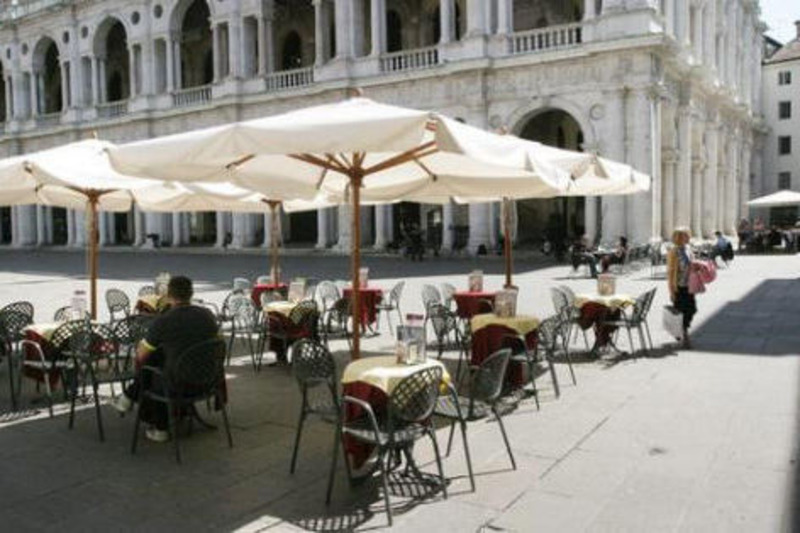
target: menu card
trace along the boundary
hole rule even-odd
[[[397,326],[397,344],[396,351],[398,364],[404,364],[411,365],[425,362],[427,358],[426,353],[425,330],[424,326],[406,326]]]
[[[518,296],[518,290],[509,288],[500,291],[495,295],[494,311],[497,316],[506,318],[515,316],[516,312]]]
[[[602,296],[610,296],[616,294],[616,279],[614,275],[606,273],[598,275],[597,281],[597,293]]]
[[[296,302],[300,301],[304,298],[306,289],[306,282],[305,278],[297,278],[290,283],[288,294],[288,300],[291,301]]]
[[[369,267],[363,267],[359,269],[359,288],[366,288],[368,285],[369,271]]]
[[[483,292],[483,271],[477,270],[470,273],[468,279],[468,286],[470,292]]]

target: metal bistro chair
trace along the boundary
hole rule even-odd
[[[567,335],[568,330],[565,326],[563,319],[559,314],[544,320],[540,323],[537,329],[538,337],[538,349],[545,351],[545,356],[548,361],[553,361],[556,359],[558,352],[559,337]],[[578,384],[577,383],[570,354],[568,349],[564,349],[563,351],[571,376],[574,385]]]
[[[112,329],[108,325],[92,324],[73,333],[69,340],[71,364],[69,375],[69,383],[64,383],[71,396],[70,404],[69,429],[73,429],[75,416],[75,406],[78,395],[78,387],[90,386],[94,402],[96,419],[100,441],[105,440],[100,401],[99,388],[103,385],[121,384],[133,380],[135,376],[134,371],[129,369],[120,369],[115,360],[117,352]]]
[[[9,392],[13,408],[16,409],[19,389],[15,392],[14,385],[14,375],[15,359],[22,359],[22,344],[25,336],[24,329],[32,323],[32,314],[29,314],[30,310],[27,306],[7,306],[0,313],[0,340],[4,345],[6,353],[9,376]]]
[[[400,302],[405,285],[405,281],[399,281],[392,288],[387,299],[382,300],[377,307],[378,312],[384,314],[390,330],[390,334],[393,334],[393,327],[391,319],[391,313],[396,311],[398,318],[399,325],[403,325],[403,319],[400,306]],[[380,323],[380,320],[378,320],[378,327]]]
[[[653,347],[652,341],[647,320],[650,309],[657,289],[655,288],[638,296],[630,312],[621,311],[619,318],[615,319],[604,320],[603,325],[610,326],[618,328],[617,335],[620,329],[626,329],[632,354],[633,356],[636,352],[632,332],[635,328],[637,330],[642,349],[647,354]]]
[[[110,322],[112,323],[118,320],[117,314],[122,314],[121,319],[131,315],[131,305],[130,300],[124,291],[114,288],[106,290],[105,297],[110,317]]]
[[[303,429],[305,421],[308,416],[317,416],[327,422],[335,424],[338,416],[339,406],[336,377],[336,367],[334,359],[326,346],[318,341],[309,339],[303,339],[293,345],[292,350],[293,372],[302,396],[302,402],[289,473],[294,473]]]
[[[232,325],[227,354],[229,364],[233,354],[236,340],[243,337],[249,351],[254,371],[259,371],[263,352],[259,354],[257,348],[263,347],[264,333],[260,326],[266,321],[259,320],[260,314],[253,304],[252,299],[244,295],[240,295],[230,300],[229,305],[229,312],[232,319]]]
[[[276,339],[283,341],[287,354],[291,345],[302,338],[312,338],[310,339],[319,340],[319,313],[316,302],[309,300],[304,300],[296,305],[289,314],[287,323],[275,320],[271,322],[269,333],[270,339]],[[302,333],[307,334],[303,337],[297,335]]]
[[[249,292],[251,289],[251,282],[246,278],[238,277],[233,279],[233,291],[245,293]]]
[[[226,357],[224,340],[214,339],[193,345],[181,353],[170,370],[162,369],[146,365],[141,368],[142,375],[152,374],[153,383],[160,383],[162,387],[152,387],[147,390],[142,390],[138,407],[131,449],[131,453],[135,454],[138,441],[142,404],[146,401],[166,404],[171,436],[173,440],[177,463],[181,463],[177,414],[184,410],[194,411],[196,403],[200,402],[214,400],[221,410],[229,447],[234,447],[226,409],[224,387],[225,379],[224,366]]]
[[[452,309],[453,304],[454,300],[454,295],[457,291],[456,287],[449,283],[444,283],[440,284],[441,290],[442,301],[443,305],[449,309]]]
[[[432,418],[436,405],[444,371],[439,367],[429,367],[420,370],[401,380],[389,396],[385,421],[381,426],[371,405],[365,401],[345,395],[342,399],[336,434],[326,497],[326,504],[330,503],[333,488],[337,462],[342,436],[346,434],[353,439],[376,447],[384,494],[384,499],[389,525],[393,524],[388,485],[389,479],[389,464],[391,452],[404,451],[410,455],[409,448],[418,440],[425,436],[430,438],[434,451],[443,495],[447,499],[447,489],[438,444],[436,440]],[[363,410],[365,415],[357,420],[349,421],[344,417],[347,404],[357,406]]]
[[[434,304],[442,304],[442,299],[441,295],[439,291],[434,285],[423,285],[422,292],[421,291],[423,303],[427,314],[428,308]]]
[[[321,326],[323,330],[327,319],[327,315],[334,303],[338,301],[341,297],[341,292],[334,282],[328,280],[324,280],[319,283],[316,290],[315,298],[319,305]]]
[[[271,284],[272,280],[271,276],[263,275],[257,277],[256,282],[257,285],[267,285]]]
[[[73,310],[71,306],[64,306],[56,310],[53,318],[54,322],[65,322],[73,319],[72,314]],[[87,309],[84,313],[83,318],[87,320],[91,320],[91,314]]]
[[[560,286],[551,288],[551,297],[555,311],[561,318],[562,324],[566,330],[563,335],[564,349],[568,352],[573,336],[577,337],[578,333],[582,334],[585,346],[588,352],[589,346],[587,332],[580,327],[579,322],[581,314],[580,310],[575,305],[575,294],[569,286],[562,285]]]
[[[504,380],[511,354],[511,350],[507,348],[498,351],[488,357],[478,366],[472,368],[473,372],[470,379],[468,396],[460,396],[453,385],[449,385],[449,395],[439,397],[434,414],[451,422],[446,455],[450,455],[455,427],[458,422],[460,426],[472,491],[476,491],[473,470],[467,437],[467,422],[487,418],[491,413],[497,421],[513,468],[516,470],[516,464],[501,416],[497,409],[503,388]]]
[[[352,299],[343,297],[336,301],[329,310],[326,316],[326,321],[323,328],[322,333],[326,346],[330,338],[345,338],[350,346],[351,338],[350,324],[353,319],[352,306]]]
[[[140,297],[151,296],[156,294],[156,290],[155,286],[151,285],[143,285],[138,291],[137,296]]]
[[[112,328],[112,332],[116,350],[113,360],[118,372],[128,370],[132,368],[132,362],[138,345],[145,337],[155,317],[144,315],[131,315],[113,324]]]
[[[467,343],[467,339],[459,327],[459,320],[455,313],[442,304],[433,304],[429,309],[429,320],[435,335],[438,354],[438,358],[441,359],[444,351],[448,348],[454,347],[458,350],[459,354],[458,364],[456,374],[456,380],[459,381],[461,369],[462,360],[466,361],[468,352]]]
[[[0,310],[0,314],[3,314],[5,312],[14,312],[22,314],[29,317],[31,323],[33,322],[34,316],[34,308],[33,304],[27,301],[16,301],[8,304],[1,309]]]

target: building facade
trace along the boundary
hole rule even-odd
[[[760,168],[762,31],[757,0],[38,0],[5,2],[0,19],[0,113],[4,135],[0,140],[0,155],[10,156],[96,135],[118,143],[267,115],[343,98],[347,88],[359,86],[374,100],[439,111],[484,129],[507,129],[520,136],[571,149],[590,151],[630,164],[653,177],[653,191],[625,198],[534,200],[516,202],[516,244],[536,244],[540,239],[585,234],[610,240],[624,234],[637,243],[667,237],[677,225],[690,226],[695,235],[708,237],[718,228],[732,235],[737,219],[746,212],[752,168]],[[194,244],[257,246],[270,238],[269,217],[220,213],[155,214],[102,215],[101,243],[143,245],[151,234],[174,246]],[[490,247],[498,241],[500,209],[497,204],[432,206],[402,204],[363,209],[364,244],[382,248],[400,239],[405,225],[418,222],[444,249]],[[2,242],[15,246],[84,244],[83,214],[49,207],[17,207],[0,209]],[[282,217],[283,240],[321,247],[349,247],[348,207]]]
[[[764,118],[769,128],[763,140],[763,172],[755,190],[753,196],[760,196],[786,189],[800,191],[800,21],[797,21],[797,38],[773,52],[765,59],[763,69],[763,90]],[[771,209],[768,214],[773,222],[794,224],[799,210],[795,207]]]

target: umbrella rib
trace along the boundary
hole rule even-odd
[[[413,161],[415,163],[425,172],[426,172],[433,181],[437,181],[437,176],[423,163],[417,158],[414,158]]]
[[[313,165],[329,170],[337,172],[342,172],[342,168],[340,168],[338,161],[333,160],[327,161],[311,154],[289,154],[289,157]]]
[[[391,157],[364,170],[364,175],[372,174],[403,164],[412,160],[430,155],[438,151],[435,141],[430,141],[412,149]]]

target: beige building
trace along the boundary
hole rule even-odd
[[[753,135],[761,130],[761,33],[757,0],[359,0],[23,0],[4,2],[0,17],[0,117],[5,135],[0,140],[0,155],[13,155],[83,138],[95,131],[103,139],[127,141],[260,116],[342,98],[347,87],[360,86],[374,100],[439,111],[488,130],[504,127],[521,136],[572,149],[591,151],[628,163],[653,176],[653,191],[628,198],[521,201],[516,204],[516,243],[533,246],[546,235],[572,237],[585,232],[608,241],[624,234],[637,243],[665,237],[675,225],[690,225],[697,235],[710,236],[718,227],[731,234],[749,196],[751,163],[760,165]],[[151,233],[172,245],[222,245],[230,233],[233,246],[259,246],[269,239],[268,217],[220,213],[156,214],[135,212],[102,216],[102,243],[143,245]],[[497,238],[499,209],[495,204],[438,207],[404,204],[364,209],[364,244],[382,248],[401,238],[404,225],[419,222],[446,249],[495,244]],[[83,245],[83,214],[43,206],[0,209],[1,241],[13,245]],[[346,207],[283,217],[282,230],[286,242],[324,247],[348,245]]]

